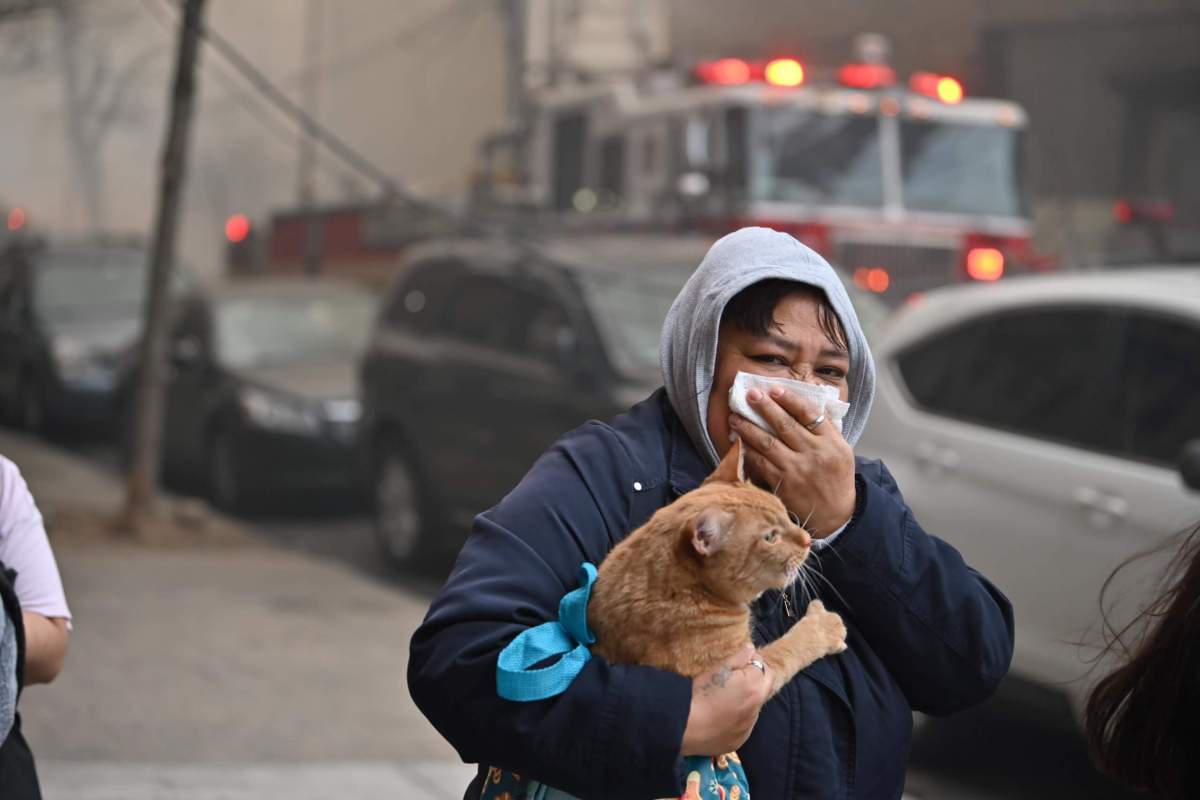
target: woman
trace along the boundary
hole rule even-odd
[[[40,798],[36,772],[32,756],[21,732],[19,717],[14,716],[17,696],[23,685],[52,682],[61,669],[67,648],[71,615],[66,602],[60,577],[39,511],[16,465],[0,455],[0,598],[6,618],[0,628],[0,716],[12,728],[0,728],[0,796],[17,800]]]
[[[450,577],[412,641],[408,683],[417,704],[466,761],[483,765],[465,796],[477,797],[489,764],[519,771],[580,797],[635,798],[678,797],[685,787],[682,756],[738,752],[756,797],[900,797],[914,709],[933,714],[950,713],[987,698],[1006,671],[1013,651],[1011,605],[949,546],[919,528],[886,468],[878,462],[856,460],[851,449],[866,424],[874,388],[874,364],[850,301],[831,266],[787,234],[751,227],[716,242],[674,303],[664,325],[661,354],[665,387],[609,424],[591,422],[561,438],[499,505],[479,516]],[[547,701],[513,704],[495,696],[496,655],[519,631],[556,617],[558,601],[575,584],[581,561],[599,562],[617,541],[706,477],[729,447],[732,433],[746,442],[749,475],[774,490],[825,546],[821,600],[844,616],[849,631],[847,652],[814,663],[764,706],[769,676],[749,665],[754,652],[731,655],[732,678],[716,691],[708,674],[692,680],[646,667],[615,666],[593,657],[564,694]],[[851,404],[841,432],[788,392],[749,398],[778,436],[730,414],[727,393],[738,371],[828,384]],[[773,594],[757,602],[754,623],[762,644],[781,635],[799,615]]]
[[[1104,653],[1120,652],[1124,663],[1093,687],[1085,707],[1085,732],[1095,761],[1106,772],[1126,784],[1172,800],[1200,797],[1200,770],[1196,758],[1200,734],[1200,525],[1168,541],[1179,546],[1166,576],[1162,593],[1128,625],[1118,632],[1106,623],[1108,645]],[[1118,572],[1120,567],[1105,583],[1100,602]],[[1131,647],[1126,642],[1131,634],[1137,636]]]

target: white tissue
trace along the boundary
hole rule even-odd
[[[731,410],[766,430],[777,433],[750,405],[746,396],[750,388],[757,388],[765,394],[773,387],[780,386],[803,399],[810,405],[822,413],[841,431],[844,418],[850,407],[849,403],[840,400],[838,389],[830,385],[814,384],[791,379],[762,376],[739,371],[729,391],[729,405]]]

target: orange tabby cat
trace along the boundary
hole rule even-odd
[[[701,486],[656,512],[649,521],[617,545],[601,563],[588,606],[588,623],[598,639],[592,651],[611,662],[652,666],[694,678],[709,671],[751,642],[751,603],[766,590],[787,588],[796,578],[812,544],[809,534],[793,523],[779,498],[750,484],[743,474],[741,443],[736,441],[717,469]],[[846,630],[840,617],[814,599],[803,618],[780,638],[760,649],[761,656],[773,673],[772,696],[801,670],[823,656],[844,651]]]

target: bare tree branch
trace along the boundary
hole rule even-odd
[[[51,10],[60,4],[60,0],[0,0],[0,24],[14,20],[31,16],[44,11]]]
[[[126,101],[136,76],[164,52],[159,46],[153,46],[144,50],[132,60],[124,65],[110,82],[107,98],[95,116],[96,121],[94,134],[97,146],[102,141],[110,126],[126,108]]]

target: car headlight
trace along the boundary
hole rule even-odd
[[[58,337],[53,340],[52,349],[55,365],[60,378],[66,383],[98,388],[110,388],[115,382],[115,374],[110,365],[104,363],[79,340],[69,337]]]
[[[270,392],[252,388],[242,389],[239,398],[240,406],[247,417],[254,423],[265,428],[295,433],[310,434],[320,431],[321,421],[317,413],[305,403]]]
[[[323,410],[325,419],[339,425],[351,425],[357,423],[361,416],[361,403],[356,398],[326,400]]]
[[[53,338],[52,349],[56,362],[61,366],[73,365],[87,360],[88,351],[81,341],[70,337],[65,336]]]

